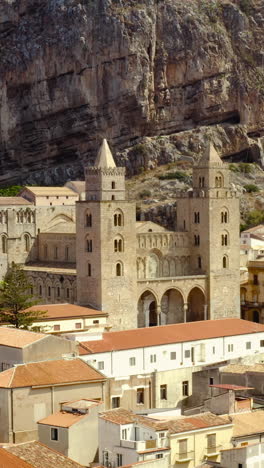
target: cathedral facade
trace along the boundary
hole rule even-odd
[[[42,302],[74,302],[108,312],[110,322],[115,330],[182,322],[240,316],[239,277],[239,196],[230,184],[228,168],[222,161],[213,147],[209,145],[203,157],[193,169],[193,188],[177,193],[176,231],[170,231],[151,221],[136,222],[135,202],[126,200],[125,181],[125,169],[116,165],[108,145],[104,139],[93,167],[86,167],[81,199],[76,202],[73,196],[71,201],[67,198],[67,206],[56,197],[56,207],[45,206],[45,200],[37,203],[27,197],[27,202],[33,204],[25,208],[32,213],[32,222],[34,227],[38,219],[42,219],[41,226],[34,229],[34,241],[26,257],[20,260],[31,280],[34,292]],[[6,262],[1,271],[8,265],[8,240],[5,240]],[[26,248],[26,241],[24,237],[27,233],[24,228],[20,234]],[[45,213],[46,223],[41,215]]]

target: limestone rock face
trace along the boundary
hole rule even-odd
[[[140,142],[140,138],[176,134],[180,140],[180,132],[192,131],[200,126],[229,125],[237,136],[236,126],[240,124],[241,139],[237,142],[238,151],[242,151],[245,145],[257,145],[261,154],[264,120],[264,46],[264,0],[4,0],[0,1],[0,115],[1,129],[0,152],[0,183],[20,182],[57,183],[83,175],[83,165],[93,161],[102,138],[106,137],[115,151],[121,151]],[[225,148],[223,140],[218,149]],[[137,159],[134,166],[141,166]]]

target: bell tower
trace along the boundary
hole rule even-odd
[[[85,201],[78,202],[76,220],[77,224],[76,243],[77,283],[77,300],[80,305],[86,305],[109,313],[109,323],[113,325],[114,330],[133,328],[137,327],[136,280],[136,224],[135,203],[126,201],[125,182],[125,168],[116,166],[107,141],[104,139],[97,155],[94,165],[85,169],[86,190]]]
[[[239,207],[239,197],[237,191],[230,185],[228,165],[221,160],[213,145],[209,143],[204,154],[198,163],[193,169],[193,190],[187,193],[187,200],[179,200],[179,214],[180,220],[185,222],[185,230],[189,232],[190,237],[192,269],[193,275],[205,274],[207,278],[207,310],[205,314],[208,320],[227,317],[240,317],[240,259],[239,222],[240,218]]]

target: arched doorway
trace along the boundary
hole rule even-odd
[[[253,322],[260,323],[260,315],[258,310],[248,310],[245,314],[245,320],[251,321]]]
[[[187,321],[197,321],[204,320],[205,302],[205,297],[203,292],[200,288],[196,287],[189,292],[187,303],[188,301]]]
[[[161,300],[161,325],[184,322],[184,301],[182,295],[179,290],[173,289],[168,289],[164,294]]]
[[[140,328],[145,327],[154,326],[158,325],[157,306],[157,302],[156,299],[154,295],[151,291],[145,291],[140,297],[138,303],[138,327]]]

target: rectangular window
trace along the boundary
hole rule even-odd
[[[136,358],[134,357],[130,357],[129,360],[129,365],[131,366],[135,366],[136,364]]]
[[[68,300],[70,296],[70,290],[68,287],[66,290],[66,296]]]
[[[170,359],[172,360],[176,360],[176,352],[171,352],[170,355]]]
[[[255,274],[253,276],[253,283],[254,285],[258,285],[258,276],[259,275]]]
[[[99,324],[99,320],[93,320],[93,324]]]
[[[123,462],[122,461],[123,456],[122,458],[122,454],[117,454],[117,467],[118,467],[122,466]]]
[[[260,340],[260,347],[264,347],[264,340]]]
[[[215,354],[215,346],[213,346],[212,349],[212,354]]]
[[[144,388],[138,388],[137,391],[137,404],[144,404]]]
[[[251,342],[246,342],[246,349],[251,349]]]
[[[127,440],[127,429],[122,429],[122,440]]]
[[[80,322],[76,322],[78,323],[75,323],[75,329],[81,329],[82,328],[82,324]]]
[[[120,397],[113,397],[112,400],[112,408],[119,408],[120,406]]]
[[[181,455],[186,454],[187,456],[187,439],[181,439],[183,440],[179,440],[179,454]]]
[[[209,434],[207,437],[207,446],[210,450],[211,449],[216,447],[216,434]]]
[[[163,400],[167,400],[167,385],[165,384],[161,385],[160,386],[160,399]]]
[[[104,361],[99,361],[98,364],[98,370],[103,370],[104,368]]]
[[[88,267],[87,274],[89,276],[91,276],[91,265],[92,264],[88,263]]]
[[[233,344],[228,344],[228,352],[233,352]]]
[[[164,432],[160,432],[162,433],[159,433],[159,438],[164,438],[165,437],[165,433]]]
[[[209,384],[212,385],[214,384],[214,379],[215,378],[211,377],[209,379]]]
[[[183,381],[182,384],[182,395],[185,396],[189,396],[189,382],[187,381]]]
[[[190,350],[185,350],[184,356],[186,357],[184,358],[190,358],[191,354]]]
[[[54,331],[60,331],[60,325],[54,325],[53,328]]]
[[[163,454],[161,453],[157,454],[156,454],[155,458],[156,456],[156,459],[160,459],[163,458]]]
[[[154,354],[152,355],[150,355],[150,361],[151,363],[155,363],[156,361],[156,355]]]
[[[51,440],[54,441],[58,441],[58,429],[56,428],[51,428]]]

